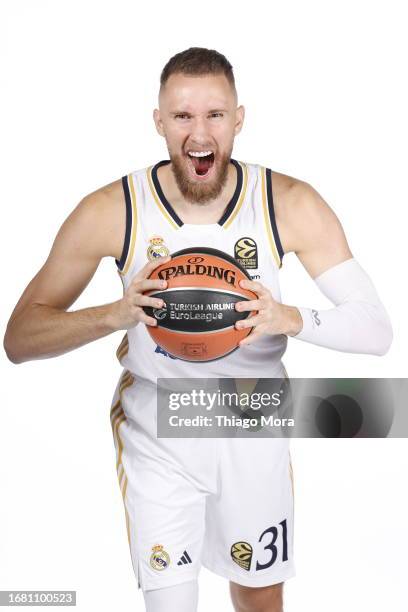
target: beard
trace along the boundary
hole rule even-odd
[[[205,204],[213,200],[219,196],[226,184],[228,175],[228,169],[231,157],[232,149],[228,153],[222,154],[217,158],[217,164],[214,177],[209,183],[192,181],[186,168],[186,163],[182,155],[169,153],[172,171],[179,189],[184,198],[189,202],[201,205]]]

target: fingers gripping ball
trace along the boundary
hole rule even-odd
[[[253,316],[256,312],[238,312],[235,308],[235,302],[257,299],[257,295],[251,291],[240,287],[239,280],[251,279],[245,269],[227,253],[211,248],[200,247],[181,250],[173,254],[171,260],[155,269],[149,277],[167,280],[167,289],[148,291],[145,295],[163,299],[166,305],[162,308],[143,307],[145,312],[157,320],[157,326],[147,326],[148,331],[155,342],[173,356],[189,361],[208,361],[225,357],[238,347],[238,343],[250,333],[253,328],[238,330],[234,328],[237,320]]]

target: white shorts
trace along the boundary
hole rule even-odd
[[[293,480],[288,438],[156,438],[156,405],[130,373],[125,370],[116,388],[112,403],[111,416],[117,459],[118,478],[124,502],[127,528],[132,562],[138,585],[144,590],[169,586],[197,578],[201,565],[227,579],[246,586],[259,587],[280,583],[295,575],[293,555],[294,507]]]

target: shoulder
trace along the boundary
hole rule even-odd
[[[110,256],[120,259],[123,247],[124,236],[126,229],[126,213],[124,192],[121,178],[102,186],[84,196],[72,214],[77,216],[79,222],[85,231],[92,231],[90,239],[98,243],[102,256]]]
[[[104,185],[89,193],[82,198],[80,205],[84,208],[90,210],[94,209],[101,213],[108,213],[113,208],[119,206],[123,199],[123,191],[122,180],[121,178]]]
[[[319,240],[335,232],[342,231],[340,223],[335,213],[316,188],[306,181],[281,173],[272,171],[272,189],[276,219],[284,252],[300,252],[307,242]]]
[[[295,177],[274,171],[272,171],[272,185],[274,200],[274,204],[276,211],[283,215],[292,215],[296,209],[299,214],[299,209],[305,208],[305,206],[313,206],[319,198],[319,194],[310,184],[305,181]]]

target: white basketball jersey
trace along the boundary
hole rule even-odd
[[[233,195],[218,223],[208,224],[188,224],[181,221],[162,191],[157,174],[158,167],[171,162],[167,160],[158,163],[154,166],[133,172],[122,178],[126,204],[126,234],[121,259],[115,261],[125,291],[136,273],[147,263],[149,254],[150,258],[192,247],[211,247],[226,252],[244,266],[253,280],[257,280],[269,289],[275,300],[281,301],[278,272],[282,264],[283,252],[276,225],[272,193],[272,170],[260,166],[231,160],[237,170],[237,185]],[[127,331],[117,351],[117,355],[121,365],[137,379],[144,379],[156,383],[157,378],[222,377],[282,377],[285,372],[281,359],[286,349],[287,339],[286,335],[268,335],[245,347],[240,348],[220,359],[207,362],[191,362],[174,358],[154,342],[144,324],[139,324]]]

